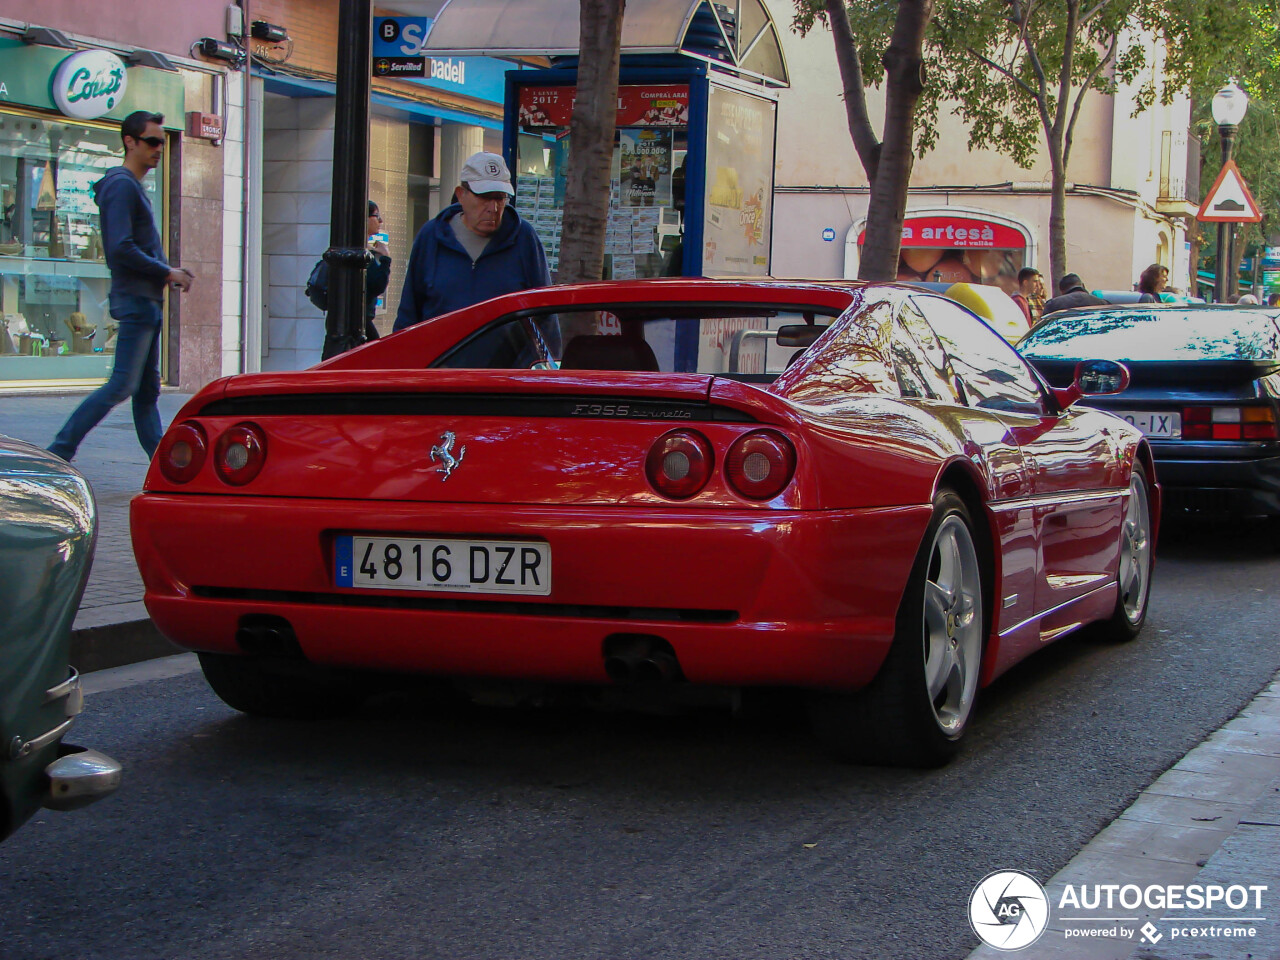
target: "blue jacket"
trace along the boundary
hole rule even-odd
[[[127,168],[120,166],[112,169],[92,187],[100,212],[100,226],[106,261],[111,273],[110,295],[114,296],[131,295],[162,301],[170,267],[165,256],[150,202],[139,181]]]
[[[393,330],[398,331],[419,322],[504,294],[550,284],[550,276],[544,251],[535,231],[511,206],[506,207],[502,223],[480,256],[474,263],[455,235],[449,219],[461,213],[461,206],[455,202],[423,226],[413,243],[398,311]]]

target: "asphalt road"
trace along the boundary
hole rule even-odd
[[[1048,879],[1159,774],[1247,702],[1280,667],[1275,595],[1280,558],[1246,528],[1165,537],[1149,624],[1139,641],[1122,646],[1065,640],[1022,664],[985,693],[966,754],[945,770],[924,773],[840,766],[824,758],[803,729],[736,722],[717,712],[671,718],[584,710],[426,709],[407,696],[385,697],[355,717],[314,724],[247,720],[220,704],[196,673],[92,695],[74,737],[124,761],[127,781],[119,794],[81,813],[40,815],[0,848],[0,957],[25,958],[234,958],[240,960],[483,958],[735,958],[960,958],[978,943],[965,920],[965,901],[977,881],[995,868],[1016,867]]]

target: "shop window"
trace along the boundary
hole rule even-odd
[[[73,123],[0,112],[0,195],[3,199],[0,232],[0,381],[97,379],[108,375],[114,350],[116,325],[108,311],[110,275],[105,261],[93,186],[108,170],[121,164],[122,148],[117,127]],[[155,174],[142,180],[159,222],[163,222],[163,181]]]

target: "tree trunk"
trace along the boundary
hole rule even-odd
[[[1061,148],[1051,141],[1049,147],[1051,166],[1051,196],[1049,238],[1050,242],[1050,269],[1052,280],[1051,297],[1059,294],[1058,283],[1068,271],[1066,241],[1066,168],[1061,156]]]
[[[915,108],[924,89],[924,33],[933,17],[933,0],[899,0],[893,34],[883,58],[888,80],[884,86],[884,133],[867,209],[867,235],[857,277],[862,280],[897,280],[897,264],[902,246],[902,222],[906,217],[906,192],[911,183],[911,168],[915,160]]]
[[[882,141],[877,140],[867,113],[864,82],[857,44],[850,25],[845,0],[824,0],[823,6],[832,32],[842,83],[850,135],[871,187],[864,241],[858,279],[885,281],[896,280],[908,190],[914,157],[914,117],[923,86],[923,41],[934,10],[934,0],[899,0],[893,34],[883,59],[887,72],[885,121]]]
[[[625,0],[580,0],[580,51],[576,97],[572,115],[559,265],[557,283],[571,283],[601,279],[610,195],[610,173],[616,125],[621,34]]]
[[[914,121],[917,104],[924,87],[922,48],[926,30],[933,14],[933,0],[900,0],[893,35],[884,56],[886,71],[886,111],[882,142],[871,185],[865,241],[859,269],[859,280],[893,281],[898,273],[902,230],[914,157]]]

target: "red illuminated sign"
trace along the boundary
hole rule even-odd
[[[616,126],[623,127],[688,125],[689,89],[686,84],[621,86],[619,90]],[[546,127],[566,127],[570,125],[577,87],[570,85],[526,86],[520,88],[518,123],[523,126]]]
[[[910,217],[905,221],[902,230],[901,247],[1022,249],[1026,247],[1026,239],[1020,231],[1008,226],[973,218],[938,216]],[[865,234],[864,230],[858,237],[859,246],[864,243]]]

